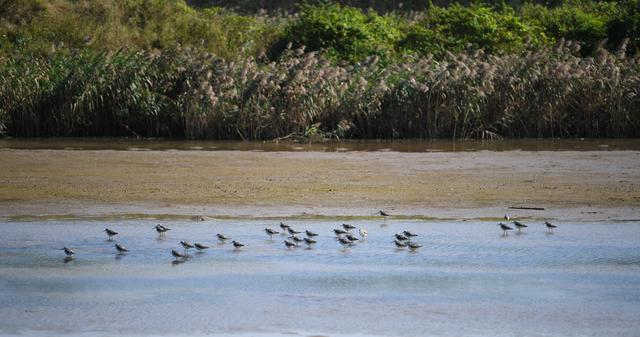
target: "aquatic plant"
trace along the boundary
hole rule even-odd
[[[525,50],[522,54],[494,55],[481,50],[446,54],[441,60],[430,56],[409,56],[400,62],[382,63],[377,55],[355,63],[333,63],[320,53],[289,46],[278,61],[248,57],[237,60],[228,60],[191,47],[143,52],[139,51],[56,53],[47,59],[26,55],[4,58],[0,64],[0,117],[9,134],[17,136],[115,136],[207,138],[211,139],[342,138],[484,138],[509,137],[631,137],[640,135],[640,65],[638,57],[627,55],[625,42],[613,53],[599,45],[593,57],[581,57],[579,43],[561,40],[554,47]]]

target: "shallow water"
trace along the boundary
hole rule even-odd
[[[143,139],[139,140],[122,138],[53,138],[39,139],[0,139],[0,148],[15,149],[53,149],[80,150],[163,151],[179,150],[184,151],[254,151],[261,152],[284,151],[308,151],[331,152],[361,151],[428,152],[461,152],[484,151],[511,151],[515,150],[530,151],[598,151],[621,150],[640,150],[640,141],[636,139],[516,139],[494,140],[391,140],[361,140],[330,141],[311,143],[230,141],[192,140],[171,140]]]
[[[279,235],[270,242],[262,230],[265,226],[276,227],[276,223],[248,220],[165,223],[174,229],[162,240],[152,228],[156,222],[140,221],[0,222],[0,335],[219,335],[258,336],[292,335],[369,336],[637,336],[640,332],[640,223],[563,223],[554,234],[547,234],[542,224],[532,224],[525,233],[503,236],[493,222],[434,222],[394,221],[382,228],[379,222],[353,222],[357,227],[364,226],[371,232],[367,240],[349,249],[342,249],[330,233],[337,223],[325,221],[290,222],[296,228],[320,232],[317,247],[286,250]],[[194,253],[184,263],[174,264],[170,252],[182,240],[203,242],[213,246],[203,254]],[[410,229],[420,234],[417,241],[425,246],[416,254],[393,247],[391,235],[403,229]],[[107,226],[120,232],[116,241],[132,250],[127,255],[118,255],[102,230]],[[220,231],[248,245],[238,252],[230,244],[219,245],[214,236]],[[61,246],[69,246],[77,251],[75,260],[65,263]]]

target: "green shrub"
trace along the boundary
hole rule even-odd
[[[409,28],[407,35],[399,44],[401,48],[424,53],[440,54],[444,51],[458,52],[467,49],[477,49],[481,48],[492,53],[506,53],[517,52],[523,49],[528,43],[538,47],[546,42],[546,38],[539,28],[522,22],[511,7],[504,7],[498,10],[484,5],[473,5],[466,7],[456,4],[448,7],[441,7],[433,6],[426,13],[425,18]]]
[[[617,11],[616,2],[609,2],[595,3],[588,1],[578,1],[576,2],[569,2],[560,7],[550,8],[540,5],[534,5],[528,4],[523,7],[523,20],[533,25],[540,26],[544,31],[546,35],[557,40],[561,38],[574,41],[581,41],[584,56],[594,51],[599,42],[607,38],[608,23],[614,18]]]
[[[293,42],[295,46],[306,46],[307,50],[326,50],[327,55],[334,59],[345,60],[356,62],[372,55],[376,55],[385,57],[393,53],[395,43],[400,39],[401,35],[397,21],[392,17],[379,15],[374,12],[365,13],[359,9],[351,7],[344,7],[334,3],[325,3],[318,5],[301,5],[299,19],[291,24],[286,30],[284,40]]]

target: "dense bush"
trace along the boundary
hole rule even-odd
[[[410,27],[406,36],[400,43],[401,48],[413,51],[432,53],[438,55],[446,51],[458,52],[467,49],[477,49],[481,48],[492,53],[498,52],[509,53],[521,51],[527,44],[533,46],[543,46],[546,42],[546,38],[539,27],[523,23],[511,7],[504,7],[498,10],[482,5],[475,5],[464,7],[457,4],[446,8],[440,7],[432,7],[425,14],[425,18]]]
[[[333,59],[357,62],[371,55],[386,56],[392,54],[395,44],[400,38],[399,24],[392,17],[380,16],[374,12],[364,13],[359,9],[351,7],[343,7],[334,3],[326,3],[318,5],[302,5],[299,18],[289,26],[283,38],[284,40],[293,42],[296,47],[305,46],[311,50],[318,50],[323,49]]]

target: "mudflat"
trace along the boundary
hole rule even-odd
[[[384,209],[399,217],[458,219],[497,219],[506,213],[521,217],[582,220],[632,220],[640,217],[640,151],[517,151],[431,152],[357,151],[337,152],[295,152],[150,150],[146,151],[41,149],[1,148],[0,153],[0,217],[56,216],[171,215],[213,217],[303,217],[326,216],[374,217],[377,210]],[[545,211],[509,209],[513,207],[542,207]]]

